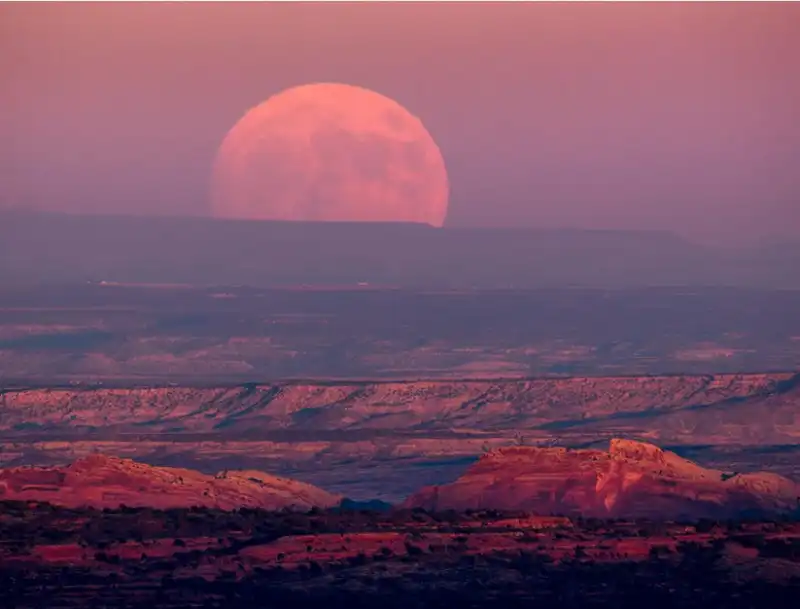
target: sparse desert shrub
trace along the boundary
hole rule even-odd
[[[663,544],[659,544],[650,547],[648,554],[650,559],[657,559],[664,556],[668,555],[672,553],[669,547]]]
[[[355,556],[348,557],[348,563],[352,566],[362,566],[368,564],[369,561],[367,556],[362,551]]]
[[[703,518],[698,521],[695,526],[697,533],[705,534],[711,532],[715,528],[719,526],[718,522],[714,520]]]
[[[412,557],[416,557],[425,554],[425,551],[420,547],[405,541],[405,548],[408,555]]]
[[[779,558],[794,561],[800,561],[800,540],[794,539],[768,539],[759,550],[759,557],[766,558]]]

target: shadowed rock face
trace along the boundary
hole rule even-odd
[[[672,519],[687,518],[729,518],[747,515],[773,515],[797,509],[800,504],[800,486],[785,478],[770,473],[730,474],[717,470],[706,469],[654,445],[622,439],[612,439],[608,451],[518,447],[502,448],[486,454],[460,478],[451,484],[426,488],[411,496],[405,503],[406,507],[422,507],[429,510],[474,509],[528,510],[543,513],[556,513],[576,516]]]
[[[211,476],[187,469],[148,466],[131,460],[96,454],[80,459],[67,466],[59,467],[23,467],[0,470],[0,500],[44,501],[68,507],[92,506],[98,508],[114,508],[124,505],[131,507],[169,508],[199,506],[232,509],[247,507],[270,509],[294,508],[305,510],[314,507],[331,507],[339,504],[342,498],[311,485],[254,471],[238,471],[224,472]]]

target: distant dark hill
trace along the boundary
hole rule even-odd
[[[384,512],[391,510],[393,506],[389,503],[384,501],[375,499],[364,501],[360,501],[344,498],[341,502],[337,509],[341,511],[361,511]]]
[[[775,266],[775,252],[738,252],[735,256],[695,245],[667,232],[506,229],[433,228],[423,225],[392,223],[306,223],[239,221],[191,218],[63,215],[52,213],[0,212],[0,280],[7,282],[60,283],[103,281],[140,283],[241,284],[259,286],[287,284],[354,284],[360,282],[383,285],[464,288],[588,286],[611,287],[654,285],[725,285],[787,287],[800,284],[795,266],[783,260]]]

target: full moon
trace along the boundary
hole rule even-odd
[[[393,100],[365,88],[335,83],[320,83],[293,87],[277,94],[245,113],[224,138],[214,163],[211,190],[212,212],[217,217],[265,220],[411,222],[442,226],[447,212],[449,189],[446,169],[440,150],[419,119]]]

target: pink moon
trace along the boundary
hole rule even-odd
[[[226,135],[218,151],[213,169],[211,193],[212,212],[216,217],[246,219],[306,221],[418,222],[438,227],[443,225],[447,213],[449,190],[447,171],[440,150],[420,120],[396,102],[382,95],[360,87],[331,83],[319,83],[287,89],[248,111]]]

